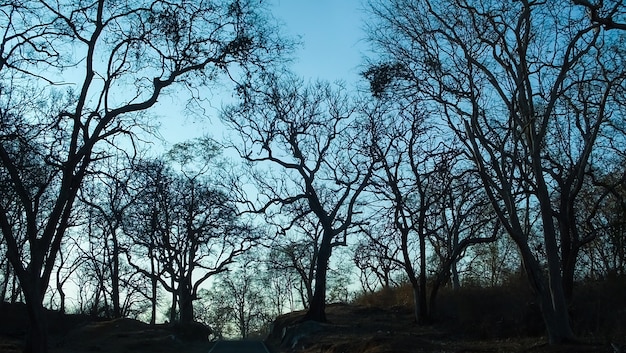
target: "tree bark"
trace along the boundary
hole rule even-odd
[[[320,245],[316,267],[315,280],[315,289],[310,301],[309,309],[305,315],[304,320],[311,320],[321,322],[326,322],[327,320],[325,313],[326,289],[326,285],[328,264],[332,251],[332,246],[331,242],[333,235],[333,233],[329,231],[325,231]]]
[[[151,292],[152,296],[151,301],[151,311],[150,324],[155,326],[156,322],[157,300],[157,284],[158,286],[157,280],[155,276],[150,277],[151,287]],[[151,273],[154,275],[156,274],[156,270],[155,261],[154,257],[152,255],[152,251],[151,249],[149,255],[150,253]]]
[[[570,325],[569,316],[561,285],[560,276],[555,278],[549,271],[549,276],[547,284],[540,266],[528,246],[527,242],[520,243],[516,241],[520,249],[526,274],[540,306],[550,344],[559,344],[574,341],[575,337]]]
[[[180,286],[178,299],[179,301],[179,309],[180,313],[179,317],[180,323],[192,323],[194,320],[193,299],[191,280],[188,278],[183,279],[179,285]]]
[[[427,296],[427,290],[426,286],[427,282],[426,269],[426,236],[423,234],[419,234],[420,260],[420,273],[418,290],[419,296],[419,301],[415,304],[420,308],[417,312],[417,321],[418,325],[428,325],[431,321],[430,313],[428,309]]]
[[[25,344],[24,353],[45,353],[48,349],[48,339],[46,313],[42,303],[43,303],[43,296],[39,288],[38,281],[33,281],[35,283],[22,281],[23,285],[22,288],[24,293],[29,323]]]
[[[570,259],[559,259],[559,249],[553,215],[551,201],[547,186],[542,173],[543,170],[538,150],[536,148],[533,154],[532,165],[535,172],[536,188],[537,188],[536,195],[539,202],[544,235],[544,242],[547,259],[548,269],[548,289],[542,286],[542,291],[540,292],[542,309],[548,330],[548,334],[550,343],[555,344],[574,340],[574,335],[570,325],[567,303],[563,286],[563,280],[561,270],[561,260],[567,261]]]
[[[113,241],[112,253],[111,283],[112,289],[111,297],[113,306],[113,318],[121,318],[122,316],[120,301],[120,282],[119,259],[120,253],[116,230],[114,228],[112,231],[112,243]]]

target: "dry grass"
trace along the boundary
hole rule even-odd
[[[295,325],[302,319],[304,312],[291,313],[276,319],[273,333],[267,341],[278,352],[327,353],[353,352],[357,353],[462,352],[525,352],[532,353],[601,352],[614,353],[610,343],[626,343],[626,331],[624,317],[626,306],[626,281],[611,283],[594,283],[580,284],[572,304],[572,325],[582,341],[578,344],[559,346],[547,346],[541,316],[531,294],[523,283],[511,283],[504,287],[494,288],[465,288],[457,292],[443,291],[439,300],[436,323],[430,326],[418,326],[415,322],[411,309],[412,294],[409,286],[360,296],[353,305],[330,305],[327,309],[328,323],[323,325],[321,331],[311,332],[307,338],[299,340],[294,348],[280,341],[283,328]]]
[[[364,306],[342,305],[332,305],[327,308],[328,323],[323,325],[323,330],[314,332],[291,347],[280,341],[280,334],[270,338],[267,342],[275,352],[288,353],[342,353],[346,352],[357,353],[423,353],[446,352],[498,352],[556,353],[575,352],[579,353],[602,352],[612,353],[613,351],[609,344],[580,344],[554,347],[545,344],[546,338],[541,336],[535,337],[518,337],[495,339],[482,339],[473,337],[465,332],[449,331],[447,327],[437,325],[421,327],[416,325],[409,310],[398,308],[384,309]],[[303,317],[304,311],[279,318],[274,326],[279,332],[284,325],[291,326]]]
[[[61,315],[50,312],[49,317],[50,335],[49,340],[51,353],[86,353],[90,352],[107,353],[207,353],[213,344],[205,340],[186,337],[184,329],[163,325],[152,326],[136,320],[127,319],[105,320],[93,320],[87,316],[69,315]],[[19,305],[12,306],[6,305],[2,308],[0,328],[0,353],[17,353],[22,351],[26,328],[25,314],[23,306]]]
[[[296,312],[279,317],[275,322],[273,333],[267,341],[275,352],[334,353],[485,352],[524,352],[531,353],[600,352],[613,353],[610,343],[626,344],[626,280],[579,284],[571,305],[573,329],[586,344],[554,347],[547,345],[541,318],[529,292],[523,285],[511,283],[504,287],[494,288],[465,288],[457,292],[446,290],[441,292],[435,325],[419,326],[415,324],[411,306],[412,296],[410,288],[406,287],[361,296],[352,305],[336,304],[327,306],[328,323],[318,325],[297,340],[296,346],[289,346],[281,342],[282,329],[296,325],[302,320],[304,312]],[[163,325],[151,326],[135,320],[123,319],[104,321],[82,316],[67,316],[50,313],[51,353],[127,352],[138,353],[207,353],[212,345],[208,341],[189,339],[181,329]],[[21,352],[26,324],[24,306],[0,306],[0,352],[13,353]]]

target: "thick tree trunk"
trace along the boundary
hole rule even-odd
[[[520,246],[520,252],[522,256],[526,273],[532,288],[538,300],[546,328],[550,344],[559,344],[573,341],[575,337],[571,328],[565,299],[562,288],[562,282],[560,276],[554,277],[550,271],[547,283],[543,275],[539,264],[532,254],[526,243],[525,243]]]
[[[573,296],[574,286],[575,269],[579,251],[579,248],[573,247],[569,252],[567,258],[563,258],[562,263],[562,275],[563,287],[564,295],[568,303],[571,302]]]
[[[414,316],[416,321],[415,322],[419,324],[421,313],[421,309],[420,311],[421,305],[421,300],[420,296],[419,285],[412,285],[413,300],[414,306]]]
[[[560,259],[559,254],[559,247],[557,243],[557,236],[554,221],[551,200],[546,183],[543,177],[540,157],[536,154],[533,159],[533,168],[536,172],[537,197],[540,206],[545,249],[548,267],[548,288],[542,287],[542,291],[538,293],[542,298],[541,302],[542,310],[548,331],[549,340],[551,344],[557,344],[574,340],[574,335],[570,325],[567,303],[563,285],[564,284],[561,271],[562,260],[568,261],[570,259]]]
[[[181,323],[191,323],[194,321],[193,300],[191,284],[189,282],[191,281],[186,279],[181,282],[179,286],[179,310],[180,312],[179,319]]]
[[[437,298],[438,292],[442,285],[447,282],[449,277],[450,277],[450,273],[449,268],[444,268],[438,274],[433,282],[432,287],[430,293],[429,301],[430,317],[431,320],[434,320],[437,314]]]
[[[573,294],[573,289],[575,266],[576,260],[578,253],[576,249],[576,231],[573,227],[577,226],[573,211],[570,204],[570,200],[562,195],[559,206],[558,225],[560,240],[561,264],[564,296],[565,295],[569,302]],[[568,185],[561,185],[562,190],[567,190]]]
[[[40,292],[39,287],[37,283],[30,283],[22,287],[24,291],[28,317],[29,321],[29,327],[27,333],[24,351],[26,353],[46,353],[48,349],[48,338],[46,314],[43,305],[43,296]]]
[[[325,232],[319,249],[315,277],[315,289],[307,312],[305,315],[304,320],[311,320],[321,322],[327,322],[325,312],[326,287],[328,263],[332,252],[332,246],[331,244],[332,236],[333,235]]]

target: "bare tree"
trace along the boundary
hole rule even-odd
[[[595,233],[581,234],[581,216],[574,207],[581,194],[588,172],[608,154],[612,153],[610,138],[623,117],[623,104],[616,98],[624,95],[624,49],[618,43],[624,40],[624,5],[620,2],[520,2],[395,0],[388,2],[371,1],[372,14],[377,18],[370,31],[372,43],[383,53],[383,62],[372,66],[367,72],[376,95],[387,95],[392,85],[396,93],[413,97],[434,113],[438,112],[464,144],[466,156],[472,163],[500,221],[519,249],[531,285],[538,299],[551,343],[567,342],[575,338],[570,325],[566,298],[571,292],[574,270],[581,247],[596,237]],[[537,227],[529,227],[528,204],[538,218]],[[530,246],[536,236],[541,242],[540,248]],[[541,269],[544,261],[547,265],[546,273]]]
[[[303,294],[306,293],[301,279],[294,267],[286,266],[280,259],[282,249],[277,249],[273,248],[267,254],[267,260],[264,261],[264,270],[261,276],[261,280],[266,289],[268,300],[269,311],[274,318],[285,313],[295,311],[301,309],[304,305],[302,301]]]
[[[502,235],[502,229],[489,201],[475,176],[464,169],[458,151],[451,151],[445,167],[438,172],[434,183],[447,186],[441,190],[441,196],[434,207],[436,211],[433,221],[437,223],[437,231],[429,238],[434,252],[439,261],[431,287],[429,301],[431,317],[436,314],[436,300],[439,289],[449,281],[453,282],[452,287],[456,290],[460,285],[460,280],[457,265],[469,250],[477,251],[486,247],[492,247]],[[509,261],[514,257],[502,257],[500,261]]]
[[[293,273],[298,279],[295,289],[299,295],[302,304],[304,308],[308,308],[313,296],[315,272],[319,251],[319,245],[323,231],[318,220],[311,216],[307,217],[305,216],[294,221],[288,230],[283,230],[281,234],[277,237],[271,245],[273,256],[269,259],[271,268],[276,271]],[[292,216],[299,217],[299,213]]]
[[[136,187],[139,192],[130,208],[126,232],[135,239],[135,244],[143,248],[140,254],[127,253],[132,266],[149,278],[155,280],[172,295],[171,308],[172,320],[188,323],[194,320],[193,305],[201,285],[211,277],[226,270],[236,257],[248,250],[259,237],[258,231],[242,222],[237,216],[238,212],[226,194],[213,187],[201,175],[183,176],[176,175],[163,164],[157,162],[146,165],[143,178],[139,172]],[[142,254],[152,260],[148,263],[142,260]]]
[[[239,0],[216,2],[207,0],[189,1],[143,1],[115,2],[100,0],[88,3],[53,0],[49,1],[11,1],[2,3],[0,13],[1,34],[0,45],[0,98],[3,120],[0,135],[0,166],[23,212],[26,245],[22,245],[7,208],[0,204],[0,226],[6,243],[8,257],[19,280],[27,303],[30,328],[26,352],[43,352],[47,350],[46,325],[42,303],[79,189],[93,161],[106,157],[109,153],[105,147],[119,145],[121,136],[129,136],[135,126],[144,124],[139,113],[153,106],[168,87],[188,87],[193,96],[196,88],[212,81],[234,64],[243,69],[267,68],[285,44],[277,41],[260,11],[258,1]],[[19,142],[30,150],[33,156],[48,168],[42,183],[33,184],[23,164],[9,146]],[[73,87],[65,91],[57,90],[60,83]],[[11,111],[11,121],[3,119]]]
[[[125,211],[133,203],[127,187],[130,176],[129,162],[121,162],[129,159],[127,155],[122,155],[117,158],[109,158],[98,163],[101,170],[93,173],[87,178],[79,196],[80,202],[92,209],[83,213],[93,218],[94,226],[99,228],[101,236],[88,241],[98,241],[104,252],[103,264],[106,268],[105,281],[109,283],[111,303],[112,307],[107,316],[115,318],[123,317],[123,311],[121,293],[125,275],[122,260],[121,245],[124,241],[122,228]]]
[[[76,250],[80,249],[77,243],[66,244],[59,249],[57,268],[54,275],[56,284],[55,288],[59,298],[58,309],[60,313],[65,314],[66,312],[66,295],[64,287],[69,280],[76,274],[76,271],[82,263],[81,257],[75,255],[80,252]]]
[[[228,308],[226,311],[231,314],[226,319],[232,323],[240,337],[244,339],[248,338],[251,334],[260,332],[270,322],[269,307],[267,304],[267,292],[264,291],[258,275],[255,270],[258,268],[258,263],[255,264],[251,257],[245,256],[244,261],[240,263],[238,267],[222,274],[218,280],[212,287],[214,308],[208,309],[220,311],[224,308]]]
[[[399,240],[400,262],[413,289],[416,321],[420,324],[430,323],[432,319],[427,300],[427,246],[429,239],[442,230],[442,222],[437,221],[441,210],[452,179],[448,177],[454,163],[455,151],[436,137],[438,132],[429,119],[416,105],[398,105],[399,109],[388,109],[383,105],[374,105],[378,112],[371,114],[369,128],[372,140],[372,151],[382,162],[381,172],[375,175],[373,186],[382,208],[382,213],[391,220]],[[417,239],[417,265],[413,259],[413,239]]]
[[[268,79],[264,89],[242,91],[242,104],[225,109],[223,121],[241,138],[232,144],[244,160],[259,167],[253,177],[258,195],[257,199],[248,201],[249,209],[253,212],[264,213],[274,218],[274,223],[282,223],[282,228],[289,229],[292,224],[305,217],[316,217],[322,230],[322,235],[319,243],[315,274],[315,286],[306,317],[311,320],[326,321],[325,308],[328,264],[334,247],[346,244],[346,236],[354,225],[359,196],[371,178],[373,164],[358,151],[362,145],[355,129],[358,121],[356,105],[348,98],[341,86],[335,89],[325,82],[305,85],[299,80],[290,77]]]
[[[354,251],[353,261],[360,272],[359,277],[363,291],[372,293],[380,289],[386,290],[398,285],[399,283],[394,276],[397,272],[403,270],[402,264],[397,259],[399,258],[401,246],[395,243],[393,233],[395,233],[394,225],[384,218],[382,219],[373,219],[376,224],[370,224],[367,229],[363,229],[362,233],[365,235],[358,243]]]
[[[589,215],[583,224],[584,232],[599,234],[596,238],[581,250],[581,255],[584,265],[579,268],[576,275],[594,279],[626,276],[626,216],[626,173],[624,167],[624,158],[622,154],[613,167],[606,166],[594,176],[593,186],[586,187],[582,192],[584,196],[578,202],[575,208],[587,210],[583,213]]]

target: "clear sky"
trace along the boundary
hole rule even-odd
[[[320,79],[330,81],[343,81],[352,89],[359,78],[360,67],[365,49],[362,16],[362,0],[259,0],[265,2],[272,14],[282,25],[283,35],[300,38],[302,46],[297,49],[291,69],[306,80]],[[207,134],[217,139],[221,138],[222,133],[219,129],[218,110],[222,105],[222,99],[219,92],[211,92],[210,103],[212,107],[206,111],[210,121],[200,117],[186,117],[177,96],[159,98],[164,109],[157,109],[156,114],[159,114],[162,122],[161,134],[167,140],[169,145]],[[229,98],[232,92],[224,92]],[[177,117],[183,115],[182,119]]]
[[[306,78],[319,78],[331,81],[342,80],[348,82],[352,82],[358,79],[363,50],[365,46],[364,41],[361,4],[361,0],[270,0],[272,14],[284,24],[284,33],[290,36],[300,36],[304,46],[296,54],[297,58],[293,68],[295,72]]]

